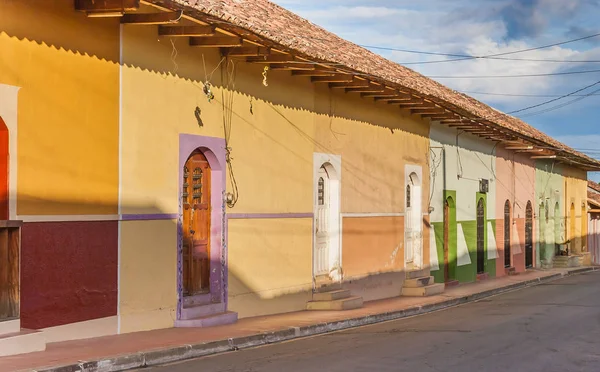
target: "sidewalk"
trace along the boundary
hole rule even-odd
[[[585,268],[559,269],[543,271],[532,270],[526,273],[448,288],[442,295],[420,298],[400,297],[365,303],[364,308],[340,312],[311,312],[305,311],[269,316],[242,319],[235,324],[201,329],[185,328],[174,328],[47,344],[47,351],[0,358],[0,371],[116,371],[154,365],[287,340],[426,313],[473,301],[507,291],[557,279],[564,276],[600,269],[592,267]]]

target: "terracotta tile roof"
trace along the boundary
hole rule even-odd
[[[320,62],[336,63],[375,80],[407,88],[425,98],[466,117],[486,120],[501,128],[506,129],[534,141],[538,145],[551,147],[561,152],[563,156],[585,163],[588,167],[600,169],[600,162],[576,151],[536,129],[521,120],[498,111],[471,97],[453,90],[412,70],[382,57],[339,37],[287,10],[267,0],[170,0],[169,2],[209,16],[214,20],[223,22],[243,29],[295,52],[300,56],[310,58]],[[154,2],[166,3],[162,0]]]
[[[588,187],[587,198],[593,200],[599,207],[600,205],[600,184],[597,183],[593,181],[588,181]]]

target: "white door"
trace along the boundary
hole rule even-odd
[[[414,191],[412,197],[413,197],[412,216],[413,225],[412,232],[412,242],[411,242],[413,253],[413,266],[416,268],[422,268],[422,242],[423,238],[422,233],[422,226],[421,195],[421,186],[413,186]]]
[[[406,189],[406,202],[405,225],[405,263],[412,263],[413,268],[421,268],[422,264],[422,222],[421,199],[421,186],[409,184]]]
[[[315,276],[324,275],[329,275],[329,245],[330,241],[329,230],[329,220],[331,203],[330,198],[330,180],[324,167],[320,167],[318,174],[316,196],[315,214],[316,218],[315,225]]]

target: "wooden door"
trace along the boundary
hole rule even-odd
[[[189,296],[210,292],[210,259],[211,203],[211,170],[208,161],[201,152],[195,152],[190,156],[184,167],[182,202],[183,202],[183,288],[184,296]]]
[[[511,256],[512,258],[511,249],[511,212],[510,201],[506,200],[504,208],[504,264],[505,268],[511,267]]]
[[[485,269],[485,210],[484,203],[483,199],[480,199],[477,205],[477,221],[476,225],[477,235],[477,274],[484,273]]]
[[[316,200],[315,211],[316,209],[315,234],[315,276],[329,275],[329,243],[330,239],[329,235],[330,205],[330,192],[329,177],[325,168],[321,167],[318,172]]]
[[[449,225],[450,227],[449,219],[450,215],[449,206],[448,200],[445,200],[444,205],[444,219],[443,224],[444,222],[443,233],[443,249],[444,271],[444,282],[449,282],[450,278],[449,261]]]
[[[526,214],[525,237],[525,265],[527,269],[533,267],[533,210],[532,205],[529,200],[526,207]]]

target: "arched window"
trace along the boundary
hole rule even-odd
[[[511,210],[510,201],[506,200],[504,207],[504,261],[505,267],[510,267],[511,263],[511,229],[510,231],[511,225]]]
[[[318,205],[324,205],[324,202],[325,184],[324,180],[321,176],[318,181],[318,196],[317,194],[318,200]]]
[[[406,208],[410,208],[411,206],[411,186],[410,184],[406,186]]]

